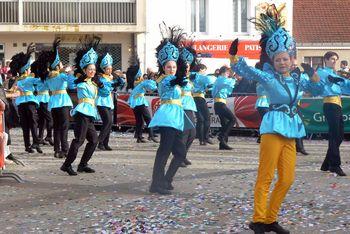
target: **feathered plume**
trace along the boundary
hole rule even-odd
[[[249,21],[254,24],[255,24],[257,30],[261,31],[262,35],[260,41],[261,52],[260,57],[260,64],[262,65],[267,62],[271,64],[271,61],[265,49],[267,40],[281,27],[285,27],[285,19],[281,16],[281,12],[285,9],[286,4],[282,4],[279,8],[276,8],[275,4],[272,4],[267,7],[266,13],[261,13],[259,17],[260,18],[250,18]]]
[[[161,41],[159,46],[156,49],[156,57],[158,57],[158,54],[159,52],[167,42],[169,42],[178,48],[179,48],[185,39],[186,35],[187,34],[183,32],[183,29],[178,26],[168,27],[163,21],[163,23],[159,25],[160,30],[162,37],[162,41]],[[159,73],[163,73],[163,69],[161,64],[158,61]]]
[[[266,13],[261,13],[258,18],[250,18],[249,21],[254,24],[255,24],[257,30],[261,31],[263,35],[265,35],[268,37],[272,36],[273,33],[279,28],[284,26],[285,25],[285,21],[283,17],[281,17],[281,12],[285,7],[285,5],[283,5],[278,10],[274,4],[270,5],[269,5],[266,11]]]
[[[21,75],[20,69],[27,64],[27,63],[30,58],[32,53],[35,52],[35,47],[34,43],[30,43],[27,48],[26,54],[22,52],[19,53],[15,55],[11,58],[11,63],[9,64],[10,68],[10,71],[13,76],[16,76]]]
[[[31,69],[35,76],[41,79],[42,80],[46,80],[46,79],[49,75],[49,70],[52,70],[51,65],[55,60],[56,58],[56,54],[58,50],[60,43],[60,39],[56,38],[58,39],[55,39],[52,45],[52,49],[48,51],[41,51],[38,56],[35,62],[31,65]]]
[[[52,46],[54,54],[56,57],[56,53],[58,52],[58,49],[60,45],[61,40],[58,38],[56,38],[53,43],[53,48]]]
[[[85,75],[83,71],[83,68],[80,67],[80,61],[86,52],[87,52],[92,48],[96,51],[99,44],[101,40],[101,38],[95,35],[91,36],[93,37],[87,35],[83,40],[80,40],[82,47],[80,50],[78,50],[76,54],[76,58],[74,59],[75,65],[74,75],[78,77],[74,82],[77,84],[85,81],[86,77],[86,73]],[[96,83],[98,87],[102,87],[104,85],[103,84],[99,79],[96,71],[95,77],[92,78],[92,81]]]

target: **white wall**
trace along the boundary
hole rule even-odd
[[[155,54],[155,49],[159,44],[161,37],[159,29],[159,24],[164,20],[168,26],[178,25],[183,28],[190,34],[191,26],[191,0],[147,0],[146,7],[146,33],[137,42],[138,49],[141,60],[145,65],[145,67],[150,67],[157,70]],[[233,11],[232,0],[207,0],[207,33],[197,33],[191,34],[198,39],[203,39],[230,40],[239,37],[240,39],[251,40],[259,40],[260,36],[259,32],[256,32],[254,25],[248,22],[248,33],[242,33],[238,34],[233,31]],[[292,29],[291,20],[292,22],[293,0],[252,0],[248,2],[248,18],[255,17],[255,6],[262,2],[275,3],[277,6],[282,3],[286,3],[287,13],[288,11],[287,27],[288,31]],[[214,69],[220,64],[228,64],[228,60],[222,59],[204,59],[202,62]]]

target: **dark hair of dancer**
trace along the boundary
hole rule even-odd
[[[31,69],[35,76],[40,78],[40,79],[44,81],[49,75],[50,71],[55,70],[57,70],[59,66],[58,65],[53,69],[52,70],[51,64],[55,61],[58,50],[58,48],[60,44],[60,39],[56,39],[53,43],[53,45],[52,50],[48,51],[42,51],[40,52],[38,57],[35,62],[31,65]]]
[[[29,59],[30,59],[31,55],[35,50],[35,48],[34,43],[30,43],[27,48],[27,52],[25,53],[22,52],[18,53],[11,58],[11,61],[9,65],[10,69],[10,73],[14,76],[19,76],[23,74],[25,72],[20,72],[21,68],[27,64]]]
[[[136,76],[139,71],[140,67],[140,62],[138,58],[136,58],[133,64],[129,66],[126,72],[127,84],[127,90],[132,89],[134,88],[134,84]]]

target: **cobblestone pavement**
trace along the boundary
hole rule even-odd
[[[235,149],[231,151],[218,151],[218,145],[199,146],[196,140],[188,156],[194,165],[180,169],[173,184],[175,188],[173,195],[167,196],[152,195],[148,191],[157,144],[153,143],[137,144],[130,134],[115,132],[111,137],[111,146],[116,150],[109,152],[96,151],[90,165],[96,170],[96,174],[80,174],[74,177],[68,176],[59,170],[63,159],[54,159],[52,147],[43,146],[44,154],[25,154],[21,132],[18,128],[12,131],[12,152],[25,163],[25,167],[11,164],[6,167],[8,171],[17,172],[25,181],[24,185],[9,179],[0,179],[1,233],[124,233],[148,232],[171,233],[197,233],[201,232],[212,233],[251,233],[247,226],[252,216],[253,190],[258,162],[258,145],[254,137],[230,137],[230,143]],[[337,177],[333,174],[319,171],[320,166],[327,148],[327,141],[305,141],[306,149],[312,155],[306,156],[298,155],[296,179],[282,207],[279,221],[294,233],[350,233],[350,177]],[[343,142],[341,148],[343,168],[350,175],[350,142]]]

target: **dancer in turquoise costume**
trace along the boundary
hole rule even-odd
[[[236,80],[233,78],[229,78],[230,72],[230,67],[222,66],[219,71],[219,75],[216,80],[213,86],[212,91],[212,96],[214,99],[214,107],[215,113],[219,116],[221,125],[220,132],[218,138],[219,142],[219,150],[229,150],[233,149],[228,145],[228,136],[231,131],[233,126],[235,122],[235,118],[231,110],[227,107],[226,102],[227,97],[231,94],[235,86]]]
[[[181,88],[187,84],[186,77],[187,66],[186,62],[179,58],[179,45],[183,38],[182,30],[176,27],[171,28],[166,28],[162,31],[163,39],[157,49],[157,56],[160,76],[157,80],[158,86],[158,92],[161,100],[161,104],[151,120],[149,127],[158,127],[160,134],[160,144],[156,156],[153,169],[152,182],[149,190],[151,193],[166,194],[170,194],[173,187],[171,183],[180,165],[184,160],[186,153],[186,147],[183,141],[183,131],[190,127],[194,127],[193,123],[186,116],[182,105]],[[164,170],[171,152],[175,158],[170,164],[166,174]]]
[[[53,43],[53,48],[49,51],[42,51],[39,55],[36,61],[37,65],[37,75],[44,83],[51,93],[48,104],[48,110],[51,111],[53,120],[54,150],[54,157],[59,158],[66,158],[69,147],[68,142],[69,118],[69,112],[73,104],[67,92],[67,89],[75,89],[74,81],[76,78],[72,75],[62,72],[63,68],[59,54],[59,48],[60,40],[56,39]]]
[[[198,64],[194,67],[194,71],[193,75],[195,75],[193,82],[194,87],[193,90],[193,96],[196,106],[197,110],[196,115],[196,133],[199,139],[201,145],[206,145],[207,143],[214,144],[212,140],[211,140],[209,136],[210,128],[210,114],[208,106],[205,97],[206,92],[211,90],[213,84],[214,84],[215,80],[213,77],[202,74],[206,71],[207,67],[203,64]]]
[[[278,233],[290,233],[277,222],[277,217],[282,203],[294,180],[295,174],[296,153],[295,138],[299,138],[305,136],[305,129],[301,119],[297,113],[297,104],[302,95],[303,91],[311,91],[321,89],[322,85],[319,78],[313,69],[308,65],[302,64],[304,70],[307,75],[301,73],[299,69],[291,70],[292,59],[295,55],[295,41],[283,27],[284,22],[274,5],[269,7],[267,14],[261,14],[258,19],[251,20],[262,33],[262,37],[260,42],[262,50],[265,50],[268,57],[263,64],[263,70],[248,66],[243,58],[237,58],[238,38],[230,46],[231,62],[231,66],[234,72],[246,79],[252,79],[260,83],[265,89],[269,102],[269,112],[264,115],[260,129],[261,136],[259,165],[257,178],[254,195],[254,210],[253,221],[249,225],[250,229],[254,230],[254,233],[263,233],[272,231]],[[276,169],[278,173],[278,179],[270,196],[269,191]]]
[[[335,52],[329,51],[324,55],[325,67],[317,70],[317,72],[321,79],[321,81],[324,85],[324,89],[321,95],[323,98],[323,111],[327,122],[329,127],[328,134],[329,132],[328,144],[328,148],[326,156],[321,167],[321,171],[328,171],[333,172],[340,176],[347,176],[344,172],[341,167],[341,161],[339,148],[342,142],[344,135],[344,126],[342,109],[341,96],[343,94],[349,94],[349,85],[350,81],[343,78],[337,75],[335,71],[335,66],[337,61],[340,57]]]
[[[95,38],[94,40],[86,44],[84,48],[78,51],[75,59],[76,65],[75,75],[78,77],[75,81],[77,88],[78,105],[71,111],[71,115],[74,117],[75,123],[74,135],[75,137],[72,141],[65,161],[61,167],[61,170],[66,172],[71,176],[77,175],[76,171],[72,168],[72,164],[76,158],[79,149],[83,144],[86,138],[88,142],[85,147],[82,157],[77,170],[78,172],[93,173],[96,171],[89,166],[88,163],[92,156],[98,143],[97,133],[95,129],[94,122],[98,119],[98,115],[96,105],[96,98],[99,91],[101,96],[106,96],[110,95],[110,87],[101,82],[96,73],[96,63],[98,59],[98,55],[95,50],[99,42],[99,38]]]
[[[137,139],[137,143],[145,143],[146,141],[142,135],[142,129],[145,121],[147,128],[151,120],[151,115],[148,109],[149,104],[145,97],[145,93],[148,91],[155,91],[157,88],[157,83],[153,80],[143,80],[142,73],[140,69],[139,62],[134,65],[130,66],[127,70],[126,75],[128,84],[127,89],[132,89],[128,102],[130,106],[133,110],[136,122],[135,135]],[[148,140],[158,143],[158,140],[154,136],[152,128],[148,128],[149,135]]]
[[[37,109],[38,117],[38,131],[39,129],[38,137],[40,138],[40,142],[44,144],[47,144],[54,145],[53,139],[52,138],[53,122],[51,113],[48,109],[48,103],[50,98],[49,91],[44,79],[40,79],[36,85],[36,97],[39,103],[39,108]],[[37,69],[39,66],[38,62],[34,62],[31,66],[31,69],[37,78],[38,76],[38,69]],[[44,132],[45,128],[47,133],[45,139],[44,138]]]
[[[187,43],[185,47],[180,50],[180,58],[187,63],[187,72],[185,81],[187,84],[182,87],[182,105],[186,116],[190,119],[192,123],[195,123],[195,115],[197,111],[196,104],[192,95],[194,87],[193,81],[195,80],[196,74],[190,72],[197,64],[197,55],[195,51],[192,47],[192,43]],[[196,128],[190,128],[183,131],[183,142],[186,147],[186,153],[184,161],[179,165],[182,167],[193,164],[188,160],[187,156],[189,149],[193,142],[196,136]],[[172,159],[175,160],[175,158]]]
[[[105,53],[104,55],[100,57],[97,66],[99,72],[100,80],[106,87],[109,87],[109,96],[102,96],[105,95],[100,93],[102,92],[98,92],[98,96],[96,102],[97,108],[102,121],[102,125],[98,139],[99,139],[98,148],[101,150],[105,150],[109,151],[113,149],[109,145],[109,140],[113,122],[114,98],[114,91],[119,87],[124,87],[125,82],[122,78],[118,77],[114,77],[112,72],[113,70],[113,58],[109,53]]]
[[[43,153],[39,145],[40,143],[40,139],[37,132],[37,120],[38,122],[37,110],[36,110],[39,106],[38,100],[34,95],[35,87],[39,80],[39,79],[33,77],[31,73],[31,68],[32,60],[31,55],[36,50],[32,42],[28,47],[26,53],[21,52],[15,55],[11,58],[10,69],[11,74],[17,77],[17,88],[20,92],[20,96],[16,98],[15,102],[17,106],[20,119],[20,123],[22,128],[25,147],[25,151],[29,153],[33,153],[35,151],[32,149],[36,149],[38,153]],[[31,145],[30,141],[30,133],[32,134],[33,142]]]

